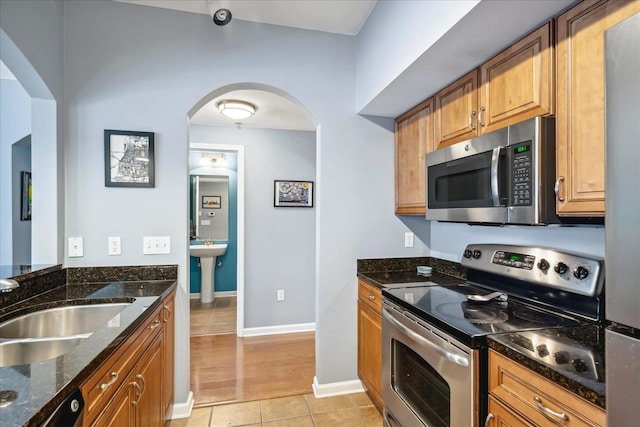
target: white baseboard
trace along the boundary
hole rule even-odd
[[[220,291],[218,292],[214,292],[214,299],[217,297],[228,297],[237,296],[237,291]],[[199,293],[190,293],[189,295],[190,299],[200,299],[201,294]]]
[[[248,328],[244,328],[244,337],[267,335],[280,334],[302,332],[315,331],[315,323],[306,323],[300,324],[283,325],[264,327]]]
[[[364,392],[365,390],[360,380],[355,380],[322,384],[318,384],[316,375],[314,377],[312,387],[316,398],[321,398],[333,396]]]
[[[193,406],[194,404],[193,393],[190,391],[187,398],[187,401],[183,403],[174,403],[172,407],[171,415],[170,415],[169,419],[174,419],[189,418],[192,412]]]

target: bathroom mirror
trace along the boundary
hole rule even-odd
[[[191,205],[190,210],[191,216],[190,239],[225,241],[229,240],[229,178],[225,176],[191,175]]]

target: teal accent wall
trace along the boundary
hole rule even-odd
[[[216,262],[221,261],[223,266],[217,267],[216,265],[214,272],[214,291],[218,292],[237,291],[237,206],[238,202],[237,191],[238,180],[237,175],[237,171],[229,170],[225,171],[229,178],[229,237],[227,251],[223,256],[217,258]],[[190,293],[200,293],[201,289],[201,270],[198,265],[199,259],[196,257],[190,257]],[[190,217],[193,218],[193,189],[194,183],[190,177],[190,200],[189,205]],[[208,176],[200,173],[199,176]],[[213,173],[210,175],[222,175]]]

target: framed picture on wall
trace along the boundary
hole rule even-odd
[[[105,158],[105,187],[154,187],[154,133],[148,132],[109,130],[104,130]]]
[[[296,181],[274,180],[274,207],[313,207],[313,181]]]
[[[205,209],[221,209],[221,196],[202,196],[202,208]]]
[[[30,221],[32,214],[32,180],[30,172],[23,171],[21,174],[21,221]]]

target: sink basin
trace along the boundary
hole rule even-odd
[[[82,343],[86,337],[60,337],[56,338],[30,339],[12,341],[0,343],[0,367],[27,364],[51,359],[69,352]]]
[[[190,245],[190,255],[197,257],[215,257],[220,256],[225,254],[227,249],[227,243],[220,244],[216,243],[211,245]]]
[[[111,319],[130,305],[130,303],[111,303],[107,304],[80,305],[59,307],[34,312],[12,319],[0,324],[0,338],[6,339],[21,338],[66,337],[73,335],[92,333],[108,323]]]
[[[214,271],[216,264],[216,258],[225,254],[227,249],[227,245],[225,242],[220,244],[204,245],[190,245],[190,255],[196,257],[200,257],[201,275],[202,279],[201,284],[201,303],[211,303],[214,299]]]

